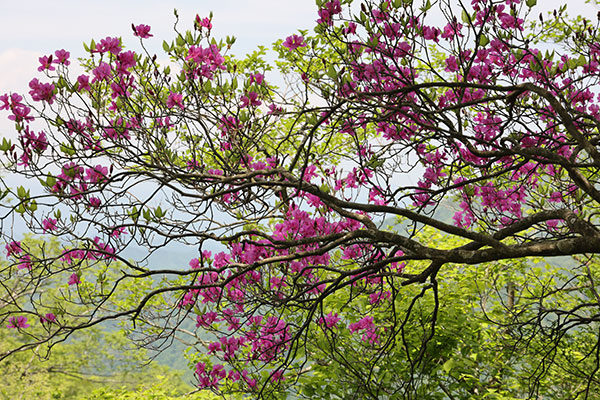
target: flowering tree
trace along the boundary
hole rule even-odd
[[[580,284],[579,302],[547,305],[548,292],[534,293],[540,304],[534,317],[514,320],[516,325],[551,329],[556,344],[573,329],[595,323],[599,298],[588,258],[600,249],[598,225],[598,104],[596,92],[600,53],[596,25],[584,19],[569,23],[563,9],[537,23],[530,16],[535,0],[474,0],[470,2],[396,0],[355,4],[320,0],[314,37],[303,31],[277,43],[277,67],[286,81],[283,90],[268,83],[263,49],[240,60],[228,53],[234,38],[218,41],[211,37],[212,19],[196,17],[192,29],[163,44],[168,63],[145,51],[126,51],[122,39],[108,37],[88,45],[81,76],[70,75],[69,53],[63,49],[39,60],[43,78],[30,81],[30,101],[15,92],[0,96],[0,106],[14,123],[19,139],[0,142],[5,170],[40,183],[40,187],[5,188],[1,229],[12,264],[2,271],[5,307],[0,313],[5,326],[29,337],[23,348],[54,341],[108,319],[127,319],[143,344],[170,337],[183,320],[195,319],[198,353],[192,354],[199,388],[269,396],[317,375],[321,365],[315,354],[329,354],[328,362],[364,366],[353,373],[367,397],[417,393],[428,348],[433,344],[440,307],[440,278],[446,269],[532,257],[579,256],[582,274],[555,277],[555,284],[562,288],[575,277]],[[198,249],[198,255],[180,269],[150,268],[146,258],[129,260],[126,250],[141,245],[151,254],[176,241]],[[11,236],[9,227],[18,215],[32,231],[62,237],[62,249],[33,257],[26,244]],[[48,321],[46,335],[28,335],[28,322],[46,313],[47,296],[36,288],[55,276],[63,276],[58,319]],[[408,366],[403,376],[387,376],[378,366],[396,356],[401,348]],[[515,298],[531,295],[510,280],[506,282],[506,309],[513,310]],[[580,393],[589,393],[599,362],[596,343],[585,358],[595,354],[596,368],[588,371]],[[132,26],[142,46],[152,35],[148,25]],[[94,264],[118,262],[123,266],[92,274]],[[16,296],[11,282],[28,282]],[[449,219],[439,215],[443,206],[454,208]],[[132,288],[126,297],[116,296],[124,284]],[[361,348],[355,359],[346,357],[350,348]],[[86,312],[70,312],[71,306],[85,306]],[[533,393],[543,380],[537,378],[530,389]],[[208,341],[203,332],[215,333]]]

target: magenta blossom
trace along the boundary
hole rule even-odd
[[[329,314],[324,317],[320,318],[318,322],[322,325],[325,325],[326,328],[331,328],[337,325],[337,324],[340,320],[340,319],[337,313],[333,314],[333,312],[330,312]]]
[[[98,198],[93,196],[89,198],[89,203],[90,207],[95,208],[99,208],[101,204],[101,200]]]
[[[9,324],[7,324],[7,328],[27,328],[30,326],[27,322],[27,317],[21,316],[14,317],[14,316],[8,319]]]
[[[250,74],[250,84],[255,83],[258,85],[260,85],[263,83],[264,79],[264,75],[261,73]]]
[[[308,44],[304,43],[304,39],[302,36],[296,35],[295,34],[291,36],[288,36],[283,44],[283,46],[289,49],[290,50],[295,50],[300,47],[306,47],[307,45]]]
[[[70,58],[70,52],[67,51],[63,49],[59,50],[55,50],[55,56],[56,57],[53,62],[57,64],[62,64],[66,66],[70,65],[69,56]]]
[[[13,241],[9,243],[5,246],[5,247],[7,251],[7,256],[9,257],[18,254],[22,252],[21,243],[22,242]]]
[[[330,26],[333,25],[333,16],[342,12],[340,0],[334,0],[326,3],[324,5],[318,12],[319,18],[316,23],[325,24]],[[373,10],[374,14],[378,10]]]
[[[125,227],[115,227],[111,233],[112,238],[113,237],[118,237],[122,234],[126,234],[128,233]]]
[[[132,23],[132,28],[134,32],[134,36],[140,37],[142,39],[148,38],[153,36],[153,35],[149,33],[151,28],[149,25],[142,24],[135,26]]]
[[[257,93],[252,91],[247,94],[247,96],[245,95],[241,97],[242,106],[241,104],[242,108],[250,106],[258,106],[262,104],[262,102],[258,99],[258,95]]]
[[[199,28],[202,27],[206,28],[207,30],[211,30],[212,28],[212,24],[210,18],[206,17],[201,19],[199,15],[196,15],[196,16],[195,20],[196,24]]]
[[[43,324],[47,323],[48,324],[55,323],[56,321],[56,316],[52,313],[48,313],[43,316],[40,316],[40,322]]]
[[[36,77],[29,82],[29,86],[31,89],[29,93],[34,101],[45,101],[49,103],[47,104],[52,104],[55,96],[54,90],[55,88],[53,84],[47,83],[41,83]]]
[[[282,107],[272,103],[272,104],[269,105],[269,110],[268,114],[278,115],[284,112],[283,108]]]
[[[53,56],[44,56],[39,58],[39,61],[41,65],[38,67],[38,71],[42,72],[46,70],[50,71],[54,71],[56,69],[52,65]]]
[[[182,102],[183,100],[183,95],[179,93],[177,93],[171,92],[168,97],[167,100],[166,104],[168,108],[173,108],[176,106],[180,107],[182,110],[184,107]]]
[[[92,70],[93,76],[94,74],[94,78],[91,83],[95,83],[97,81],[108,80],[108,79],[111,75],[112,70],[111,67],[108,63],[102,62],[96,67],[96,68]]]
[[[103,53],[109,52],[115,55],[119,54],[122,48],[120,42],[119,38],[113,37],[107,37],[101,40],[92,51],[94,52]]]
[[[68,283],[68,285],[77,285],[82,282],[81,281],[77,273],[73,273],[69,278]]]
[[[2,102],[2,104],[0,104],[0,110],[9,110],[10,108],[10,103],[9,96],[8,94],[4,94],[0,96],[0,102]]]
[[[77,77],[78,89],[81,93],[81,91],[90,91],[91,88],[89,82],[89,76],[85,75],[81,75]]]
[[[42,226],[44,233],[48,232],[49,231],[53,231],[56,229],[57,221],[56,219],[51,218],[47,218],[42,221]]]
[[[32,270],[32,266],[31,259],[30,255],[26,254],[20,257],[19,262],[19,264],[17,266],[18,269],[23,269]]]

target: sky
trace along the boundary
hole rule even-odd
[[[203,18],[213,11],[213,33],[216,38],[231,35],[238,37],[234,49],[237,54],[245,54],[259,45],[269,45],[275,41],[296,32],[298,28],[310,29],[317,17],[316,6],[312,0],[254,0],[250,1],[230,0],[175,0],[171,1],[151,0],[102,0],[86,1],[64,0],[44,1],[34,0],[18,1],[0,0],[0,93],[11,91],[23,91],[30,79],[37,75],[38,58],[63,48],[71,52],[72,57],[84,55],[82,42],[89,42],[93,37],[97,41],[107,36],[122,36],[126,45],[136,49],[137,39],[132,34],[131,23],[151,25],[154,36],[148,43],[161,53],[162,40],[174,38],[173,24],[175,20],[173,9],[177,8],[180,18],[180,30],[192,29],[192,21],[197,13]]]
[[[237,40],[233,50],[237,54],[245,54],[259,45],[269,45],[278,39],[283,39],[299,29],[311,29],[317,17],[317,10],[314,0],[154,0],[55,0],[51,1],[31,0],[22,1],[0,0],[0,94],[12,91],[24,92],[30,79],[37,75],[38,58],[63,48],[71,52],[72,58],[84,55],[82,43],[108,36],[122,36],[126,44],[135,49],[138,40],[132,36],[131,23],[151,25],[154,38],[148,42],[160,56],[162,40],[173,38],[174,8],[179,10],[181,29],[191,28],[191,22],[196,14],[203,17],[214,11],[213,32],[215,37],[236,36]],[[568,0],[569,8],[574,12],[582,12],[594,19],[598,6],[584,5],[584,0]],[[540,10],[549,10],[564,4],[564,0],[538,0]]]

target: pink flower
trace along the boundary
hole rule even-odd
[[[202,27],[206,28],[207,30],[211,30],[212,28],[212,24],[210,18],[206,17],[202,19],[197,14],[195,20],[196,24],[199,28]]]
[[[9,110],[11,102],[9,100],[9,96],[8,94],[4,94],[0,96],[0,102],[2,102],[2,104],[0,104],[0,110]]]
[[[244,108],[250,106],[258,106],[262,104],[262,102],[258,99],[258,95],[257,93],[252,91],[247,94],[247,96],[245,95],[241,97],[241,101],[242,103],[241,107]]]
[[[119,38],[113,37],[107,37],[101,40],[92,51],[100,53],[111,52],[114,56],[121,52],[121,46]]]
[[[78,85],[78,89],[80,92],[83,91],[90,91],[89,78],[89,76],[85,75],[80,75],[77,79]]]
[[[356,34],[356,30],[357,26],[356,23],[352,22],[348,22],[348,27],[343,29],[343,33],[347,35],[350,34]]]
[[[283,375],[283,371],[279,370],[272,374],[272,381],[275,382],[283,381],[285,380],[285,376]]]
[[[66,66],[70,65],[69,56],[70,58],[70,52],[66,51],[63,49],[59,50],[56,50],[55,53],[56,58],[53,62],[57,64],[62,64]]]
[[[364,341],[368,341],[372,344],[379,341],[378,336],[376,332],[376,327],[371,316],[366,316],[355,323],[349,324],[348,328],[351,334],[360,331],[364,331],[361,339]]]
[[[558,226],[560,221],[556,219],[552,220],[550,220],[546,221],[546,224],[549,229],[549,230],[553,231],[557,230]]]
[[[454,56],[450,56],[446,58],[445,63],[446,61],[446,66],[445,70],[448,72],[455,72],[459,70],[459,68],[456,57]]]
[[[7,251],[7,257],[10,257],[17,254],[22,253],[21,242],[13,241],[9,243],[5,246],[5,247]]]
[[[131,51],[121,52],[117,57],[117,71],[121,74],[129,74],[128,69],[133,68],[136,64],[136,56],[135,52]]]
[[[88,168],[86,171],[86,180],[91,183],[96,183],[101,182],[107,178],[108,172],[108,168],[101,165],[96,165],[96,166],[92,168]]]
[[[34,101],[46,101],[50,104],[52,104],[55,96],[54,91],[55,88],[53,84],[47,83],[41,83],[36,77],[29,82],[29,86],[31,89],[29,93]]]
[[[19,264],[17,265],[18,269],[26,269],[31,270],[32,268],[31,259],[30,255],[26,254],[22,256],[21,256],[19,260]]]
[[[459,24],[451,22],[444,27],[443,33],[442,31],[441,37],[445,39],[450,40],[456,35],[458,34],[459,38],[463,36],[460,32],[462,28],[462,24]]]
[[[427,40],[432,40],[436,42],[439,42],[439,38],[437,37],[441,34],[438,28],[426,26],[423,26],[423,37]]]
[[[108,80],[111,74],[112,70],[110,65],[104,62],[101,62],[96,68],[92,70],[93,76],[94,74],[94,80],[93,78],[92,83],[96,82],[97,81]]]
[[[72,285],[76,284],[77,286],[80,282],[81,283],[80,279],[77,273],[73,273],[70,277],[68,281],[68,285]]]
[[[328,315],[319,319],[319,324],[325,325],[326,328],[331,328],[333,327],[339,322],[340,318],[339,318],[337,313],[333,314],[331,311]]]
[[[90,207],[95,208],[99,208],[101,204],[101,200],[99,198],[95,197],[90,197],[89,200]]]
[[[9,317],[8,321],[9,323],[6,328],[27,328],[30,326],[27,322],[27,317],[21,316],[14,317],[13,315],[13,317]]]
[[[193,269],[199,269],[200,267],[200,263],[198,259],[199,258],[195,258],[191,260],[190,259],[189,266]]]
[[[196,322],[196,327],[202,327],[200,326],[207,328],[211,326],[211,324],[217,320],[217,313],[213,311],[209,312],[206,312],[208,313],[202,315],[198,315],[196,318],[197,324]]]
[[[122,234],[127,234],[127,231],[125,227],[120,227],[118,228],[114,228],[111,234],[112,237],[118,237]]]
[[[39,68],[38,66],[38,71],[42,72],[46,70],[50,71],[54,71],[55,69],[53,65],[52,67],[52,56],[44,56],[39,58],[40,66]]]
[[[281,114],[285,111],[284,110],[281,106],[277,106],[277,105],[273,103],[269,105],[269,110],[268,114],[277,115]]]
[[[263,83],[264,79],[264,75],[260,73],[250,74],[250,84],[255,83],[258,85],[260,85]]]
[[[550,194],[549,201],[551,202],[563,202],[563,195],[559,192],[554,192]]]
[[[182,101],[183,99],[183,95],[178,93],[171,92],[168,97],[167,100],[166,104],[168,108],[174,108],[176,105],[182,109],[184,108]]]
[[[42,221],[42,226],[44,233],[48,232],[49,231],[54,231],[56,228],[57,220],[52,218],[47,218]]]
[[[323,8],[318,11],[319,18],[317,21],[319,24],[324,23],[328,25],[333,25],[333,16],[342,12],[340,0],[334,0],[328,2],[324,4]],[[375,10],[372,11],[375,12]]]
[[[33,121],[34,117],[30,116],[31,108],[21,103],[11,105],[11,110],[13,114],[8,117],[8,119],[16,122],[27,121]]]
[[[148,38],[153,36],[153,35],[149,33],[151,28],[149,25],[142,24],[135,26],[132,23],[132,28],[134,32],[134,36],[140,37],[142,39]]]
[[[48,313],[44,315],[46,316],[40,316],[40,321],[42,324],[49,323],[47,324],[55,323],[56,321],[56,316],[52,313]]]
[[[289,36],[288,36],[283,44],[283,46],[289,49],[290,50],[295,50],[299,47],[306,47],[307,45],[308,44],[304,43],[304,38],[301,36],[295,35]]]

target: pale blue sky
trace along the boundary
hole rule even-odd
[[[173,38],[174,8],[178,9],[180,16],[180,28],[184,30],[192,27],[194,15],[206,16],[213,10],[213,32],[216,37],[231,35],[238,37],[235,48],[236,53],[245,53],[260,44],[268,45],[295,32],[300,28],[307,29],[312,28],[317,17],[316,5],[310,0],[254,0],[250,1],[228,0],[211,1],[205,0],[174,0],[170,1],[148,0],[120,0],[84,1],[66,0],[44,1],[33,0],[19,1],[0,0],[0,93],[11,91],[23,91],[30,79],[37,74],[37,58],[62,48],[71,52],[72,56],[84,56],[82,42],[112,36],[120,36],[135,49],[137,40],[132,34],[131,23],[151,25],[154,36],[148,43],[154,43],[156,52],[161,52],[161,40]]]

